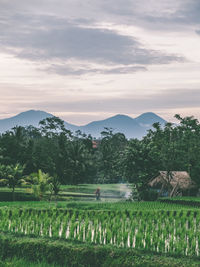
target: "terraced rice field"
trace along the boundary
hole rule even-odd
[[[172,253],[180,255],[199,256],[200,250],[200,240],[199,236],[200,230],[200,213],[198,209],[185,208],[181,210],[181,206],[154,202],[148,203],[101,203],[97,204],[96,209],[92,209],[92,204],[79,205],[75,208],[50,209],[14,208],[4,207],[0,208],[0,231],[7,232],[11,232],[17,234],[74,240],[78,240],[82,242],[114,246],[119,247],[129,247],[144,250],[166,253]]]

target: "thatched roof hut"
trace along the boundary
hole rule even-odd
[[[148,184],[150,185],[148,186],[154,187],[159,185],[161,186],[160,195],[161,195],[164,190],[167,190],[168,191],[168,195],[172,197],[172,196],[176,196],[177,194],[195,187],[195,183],[191,180],[190,175],[185,171],[168,171],[170,172],[164,171],[159,171],[159,175],[151,180]]]

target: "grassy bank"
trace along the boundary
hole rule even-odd
[[[54,264],[48,264],[48,263],[44,261],[40,262],[31,262],[23,258],[19,258],[13,257],[15,258],[11,258],[1,259],[0,257],[0,267],[31,267],[61,267],[61,266]]]
[[[50,264],[56,263],[56,267],[60,265],[68,267],[82,266],[93,267],[108,266],[113,267],[119,266],[123,267],[142,266],[147,266],[151,267],[162,266],[186,267],[199,266],[199,259],[194,257],[185,257],[179,258],[174,256],[155,253],[145,251],[139,251],[131,249],[119,249],[106,246],[87,245],[80,242],[63,241],[55,240],[51,240],[43,238],[17,237],[11,234],[4,234],[0,233],[0,258],[8,262],[11,254],[13,258],[19,259],[23,257],[25,262],[40,262],[44,261]],[[40,265],[44,267],[49,265]]]

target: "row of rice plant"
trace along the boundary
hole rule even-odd
[[[200,227],[200,212],[191,210],[191,211],[182,210],[178,211],[167,211],[163,210],[155,212],[149,211],[126,211],[69,210],[50,209],[48,210],[24,209],[10,209],[2,208],[0,211],[0,230],[28,235],[51,237],[66,239],[78,240],[84,242],[90,242],[98,244],[109,244],[121,247],[129,247],[146,250],[168,253],[175,253],[181,255],[199,255],[200,249],[200,241],[199,237]]]
[[[101,202],[97,203],[91,202],[77,202],[67,203],[67,208],[85,209],[104,210],[135,210],[139,211],[144,210],[148,211],[167,210],[167,211],[172,210],[176,211],[177,210],[196,210],[200,209],[197,207],[193,207],[185,205],[184,206],[180,204],[163,202],[154,201],[148,202],[137,202],[123,201],[121,202]]]

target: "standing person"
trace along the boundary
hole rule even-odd
[[[96,192],[95,190],[96,200],[100,200],[100,188],[97,188]]]

